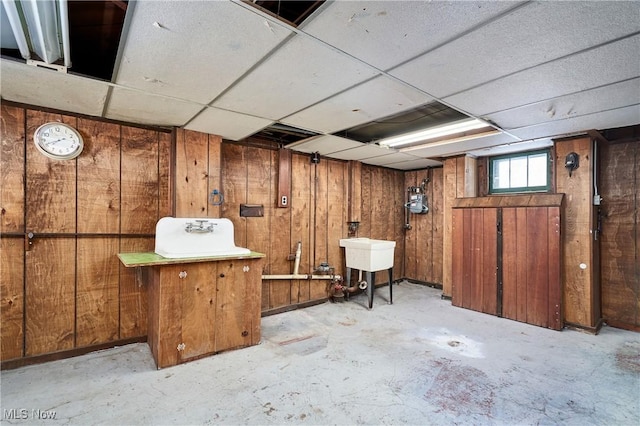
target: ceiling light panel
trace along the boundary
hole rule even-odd
[[[70,74],[55,72],[32,66],[16,61],[3,59],[0,61],[1,93],[2,99],[43,107],[58,109],[63,111],[96,116],[100,116],[102,112],[109,88],[107,83],[96,80],[84,78]]]
[[[364,64],[308,38],[301,36],[295,36],[216,101],[213,105],[225,109],[244,112],[253,115],[278,120],[375,76],[376,72]]]
[[[245,138],[255,133],[272,124],[272,121],[247,115],[215,108],[208,107],[195,117],[185,128],[191,130],[218,135],[224,138],[237,141]]]
[[[126,38],[116,81],[122,85],[206,104],[210,102],[286,38],[292,32],[274,20],[270,20],[246,8],[232,2],[212,1],[142,1],[135,4],[130,25],[125,30]]]
[[[435,47],[479,24],[515,6],[514,2],[445,2],[391,1],[336,1],[327,6],[322,13],[300,27],[304,31],[380,69],[385,70]]]
[[[420,142],[441,138],[446,136],[458,134],[483,128],[488,126],[485,122],[475,119],[466,119],[450,123],[424,129],[383,139],[377,143],[382,146],[395,147],[404,146]]]
[[[439,98],[443,98],[492,80],[617,38],[640,30],[640,20],[628,19],[628,16],[638,16],[637,2],[530,2],[525,6],[465,36],[391,71],[391,74],[408,82]],[[598,28],[592,31],[585,31],[585,28]]]
[[[142,124],[165,126],[182,126],[187,122],[202,109],[201,105],[173,98],[169,98],[164,96],[158,96],[145,92],[114,87],[110,96],[108,106],[104,117],[112,119]]]
[[[401,112],[429,102],[432,98],[386,76],[377,77],[281,120],[282,122],[296,126],[312,129],[318,132],[331,133]]]
[[[602,110],[608,110],[628,106],[640,102],[640,77],[619,83],[604,86],[589,90],[531,104],[487,115],[485,118],[495,123],[503,129],[511,129],[535,125],[537,124],[590,114]]]
[[[436,158],[464,153],[467,151],[521,141],[517,138],[503,133],[499,133],[494,135],[476,139],[460,141],[451,143],[434,144],[426,145],[420,149],[412,150],[409,154],[425,158]]]
[[[601,86],[634,78],[640,76],[640,34],[604,46],[520,72],[451,97],[443,99],[447,102],[476,116],[484,116],[492,113],[559,96],[578,92]]]

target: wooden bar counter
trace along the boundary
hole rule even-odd
[[[179,259],[165,258],[154,253],[121,253],[117,255],[124,266],[138,268],[138,279],[148,287],[149,306],[148,323],[148,342],[158,369],[171,366],[227,350],[247,347],[259,343],[261,335],[261,279],[264,254],[253,252],[246,255],[222,256]]]

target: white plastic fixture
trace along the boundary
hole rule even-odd
[[[386,270],[393,267],[394,259],[394,250],[396,243],[395,241],[380,240],[365,238],[349,238],[345,239],[340,239],[340,246],[345,248],[346,267],[371,272]]]

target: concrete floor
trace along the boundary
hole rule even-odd
[[[146,344],[135,344],[69,359],[2,372],[2,424],[334,424],[441,424],[640,425],[640,334],[605,326],[598,336],[567,330],[558,332],[457,308],[439,297],[442,291],[404,282],[394,288],[394,305],[386,304],[387,288],[377,289],[373,311],[365,309],[365,297],[361,295],[348,302],[324,304],[263,318],[261,345],[225,353],[158,371]],[[43,420],[48,414],[56,419]]]

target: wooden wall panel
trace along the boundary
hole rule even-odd
[[[547,208],[541,207],[528,208],[526,214],[526,235],[529,237],[526,245],[528,253],[527,270],[527,281],[529,285],[527,287],[527,323],[544,327],[548,327],[549,283],[548,275],[549,271],[548,234],[548,225]],[[558,259],[555,259],[554,263],[558,264]]]
[[[126,268],[120,264],[119,303],[120,301],[120,323],[119,338],[124,339],[143,336],[147,335],[147,322],[148,302],[147,297],[148,289],[142,284],[141,277],[141,272],[139,268]],[[123,253],[130,252],[148,252],[154,250],[155,242],[155,238],[121,238],[119,252]]]
[[[583,138],[556,141],[555,147],[556,155],[556,184],[557,192],[566,194],[565,201],[565,211],[563,222],[564,245],[563,272],[564,294],[564,317],[567,323],[588,328],[596,327],[600,316],[600,301],[595,298],[596,273],[594,259],[594,247],[593,232],[594,228],[592,198],[593,179],[592,144],[591,138]],[[571,152],[576,152],[580,157],[579,168],[570,175],[564,167],[565,156]],[[581,269],[580,264],[586,265],[586,269]]]
[[[464,210],[460,209],[452,209],[451,214],[451,239],[450,243],[458,247],[457,255],[451,257],[451,295],[452,305],[462,307],[464,290],[463,285],[469,279],[465,275],[463,250],[465,238],[464,230],[465,230],[464,222],[465,216]]]
[[[362,213],[362,163],[358,161],[348,161],[348,175],[349,173],[348,183],[349,187],[348,192],[348,221],[354,221],[358,222],[361,221]]]
[[[209,149],[208,135],[203,133],[180,129],[176,135],[176,217],[208,217],[208,204],[209,186],[208,171]]]
[[[21,238],[1,238],[0,243],[0,322],[1,343],[0,360],[5,360],[23,357],[24,339],[24,242]]]
[[[498,236],[497,232],[484,232],[482,242],[482,263],[481,267],[482,287],[481,311],[487,313],[498,314],[497,293],[498,295],[497,279],[498,247],[497,242]],[[482,226],[485,229],[495,229],[498,220],[496,209],[483,209]]]
[[[348,203],[348,185],[349,167],[347,163],[341,161],[327,160],[328,168],[328,180],[327,195],[328,203],[327,226],[327,253],[329,265],[335,268],[336,273],[344,274],[343,263],[344,263],[342,249],[339,245],[339,239],[348,237],[347,223],[348,219],[346,206]]]
[[[516,220],[515,233],[517,234],[516,241],[518,250],[516,250],[516,260],[517,264],[516,269],[516,293],[517,297],[516,302],[516,320],[523,322],[527,322],[527,311],[528,279],[527,268],[526,266],[530,256],[534,255],[528,251],[527,216],[525,208],[516,208]],[[503,235],[508,231],[504,228]]]
[[[275,208],[272,215],[269,228],[271,232],[269,240],[269,255],[265,263],[265,272],[269,274],[291,274],[293,271],[293,263],[288,258],[289,254],[295,252],[295,248],[292,243],[291,230],[291,210],[290,203],[288,208]],[[291,304],[291,292],[292,280],[272,280],[270,281],[263,281],[263,285],[268,285],[268,290],[263,287],[263,297],[268,296],[268,305],[263,301],[262,309],[264,310],[284,306]],[[272,199],[269,204],[275,205],[278,200]],[[275,161],[277,153],[273,153],[271,158]],[[290,186],[287,193],[290,195]]]
[[[561,207],[551,207],[547,209],[547,218],[548,222],[547,229],[548,233],[547,238],[548,243],[547,252],[548,260],[547,264],[548,270],[548,294],[547,317],[547,327],[552,329],[559,330],[563,327],[563,321],[561,309],[563,304],[562,299],[562,256],[557,254],[562,253],[561,232]]]
[[[119,262],[117,255],[119,248],[119,237],[102,237],[100,238],[80,238],[77,242],[77,284],[76,303],[77,307],[76,320],[76,346],[79,347],[105,343],[119,339]]]
[[[76,233],[76,160],[53,160],[41,154],[32,143],[26,143],[27,165],[26,188],[26,223],[28,232],[43,233]],[[40,125],[52,121],[60,121],[77,127],[77,118],[39,111],[27,110],[27,139],[32,140],[31,136]]]
[[[245,218],[246,230],[246,244],[242,247],[248,247],[252,250],[263,253],[269,254],[269,246],[270,230],[269,225],[274,207],[272,201],[275,195],[271,193],[272,183],[272,151],[258,148],[247,147],[245,157],[247,161],[246,166],[249,171],[247,174],[247,196],[246,203],[262,205],[264,208],[264,217],[249,217]]]
[[[433,249],[432,268],[432,283],[443,285],[443,236],[444,226],[443,193],[443,168],[431,169],[432,192],[429,199],[430,203],[430,213],[432,216],[432,245]]]
[[[1,131],[0,162],[0,229],[1,233],[10,232],[24,232],[24,220],[25,208],[24,199],[25,183],[24,179],[25,171],[25,110],[20,108],[3,105],[1,107],[0,133]]]
[[[158,159],[159,177],[159,207],[158,218],[169,216],[175,216],[174,209],[175,204],[173,198],[175,191],[174,189],[173,178],[175,171],[172,166],[174,157],[173,152],[173,134],[163,133],[158,133],[159,143]]]
[[[396,243],[394,255],[394,279],[406,278],[404,263],[404,257],[406,252],[405,245],[405,209],[404,205],[405,201],[405,178],[403,172],[395,172],[393,175],[393,188],[395,188],[395,195],[393,198],[393,209],[394,213],[393,218],[394,228],[393,239]]]
[[[155,234],[155,227],[158,219],[159,203],[158,133],[150,130],[123,126],[121,130],[122,139],[121,206],[121,232],[126,234],[137,233]]]
[[[600,167],[600,174],[598,179],[600,191],[603,197],[602,208],[602,232],[600,236],[602,269],[602,316],[610,324],[634,330],[640,330],[640,237],[638,207],[640,203],[640,141],[598,145],[598,160]]]
[[[220,136],[212,135],[208,135],[209,144],[208,145],[208,197],[212,194],[214,190],[222,191],[222,139]],[[221,205],[214,205],[208,202],[208,217],[219,218],[221,217]]]
[[[120,125],[85,119],[78,119],[78,130],[84,137],[84,151],[77,159],[78,173],[78,193],[83,195],[78,197],[77,215],[78,219],[78,233],[118,233],[120,229],[120,196],[121,192],[120,181]]]
[[[527,244],[518,245],[518,238],[519,234],[516,231],[516,208],[502,208],[502,259],[503,259],[501,272],[502,274],[502,316],[509,319],[518,320],[518,273],[517,269],[519,264],[517,257],[518,251],[523,251]]]
[[[242,247],[247,247],[246,230],[246,218],[239,216],[239,212],[240,204],[247,203],[247,172],[245,152],[245,147],[234,144],[222,144],[222,166],[223,192],[225,200],[221,207],[221,213],[222,217],[230,219],[234,225],[235,239],[235,245]]]
[[[75,343],[75,282],[76,278],[75,263],[76,253],[75,240],[71,238],[47,238],[43,237],[35,240],[30,251],[26,251],[26,346],[25,355],[29,356],[49,353],[72,349]]]
[[[296,245],[298,241],[302,241],[302,255],[300,261],[300,273],[312,270],[310,260],[312,251],[310,234],[311,206],[312,189],[311,185],[312,181],[311,168],[309,157],[305,155],[294,154],[292,156],[292,194],[291,199],[292,218],[291,231],[292,245]],[[296,303],[308,301],[310,297],[309,291],[310,291],[309,283],[304,281],[295,280],[291,287],[291,298],[292,302]]]

